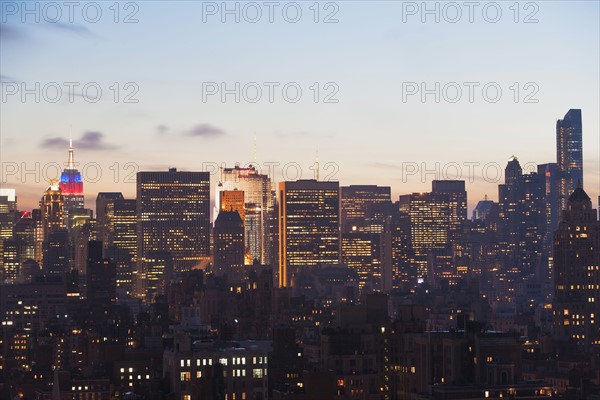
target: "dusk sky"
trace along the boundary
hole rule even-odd
[[[457,23],[448,22],[456,13],[448,7],[437,24],[432,15],[410,14],[421,2],[368,1],[308,2],[299,2],[302,15],[297,23],[287,22],[282,14],[283,2],[274,11],[272,24],[262,1],[262,19],[252,24],[255,11],[240,3],[240,23],[231,15],[207,15],[218,3],[141,1],[130,7],[122,2],[117,24],[111,2],[101,2],[102,18],[96,23],[87,22],[78,8],[71,23],[65,7],[58,23],[44,21],[53,10],[41,11],[40,22],[10,7],[18,3],[1,1],[0,66],[2,93],[0,116],[2,187],[16,188],[21,210],[34,208],[48,185],[42,172],[55,175],[46,163],[66,163],[70,125],[80,168],[96,162],[103,174],[95,184],[96,169],[88,166],[84,172],[86,205],[92,208],[98,191],[122,191],[126,197],[135,197],[135,178],[125,183],[127,175],[138,170],[162,170],[172,166],[182,170],[200,170],[205,166],[253,163],[255,138],[257,163],[279,162],[272,180],[283,181],[282,165],[292,162],[300,164],[303,178],[315,177],[310,168],[319,153],[320,178],[339,180],[342,185],[373,184],[392,186],[392,196],[430,189],[434,173],[404,176],[416,166],[448,173],[439,179],[456,177],[456,165],[462,165],[462,179],[469,180],[469,165],[473,165],[474,182],[467,182],[470,208],[486,195],[497,201],[496,167],[488,167],[488,179],[482,175],[485,164],[503,168],[513,154],[525,165],[556,162],[555,123],[571,108],[582,108],[585,187],[595,206],[600,192],[599,1],[545,1],[519,4],[518,23],[510,2],[499,2],[502,14],[497,23],[488,22],[477,7],[471,24],[466,7]],[[203,98],[203,89],[218,87],[224,81],[229,89],[255,82],[262,88],[262,99],[253,104],[254,88],[251,84],[236,104],[233,93],[222,101],[220,93]],[[408,96],[406,90],[425,84],[431,89],[456,81],[462,88],[462,98],[453,104],[453,85],[436,104],[433,93],[422,101],[420,93]],[[72,103],[65,92],[55,104],[52,81],[67,89],[63,82],[78,82]],[[481,88],[489,82],[502,89],[502,95],[496,103],[486,100]],[[303,90],[297,103],[286,100],[281,88],[289,82]],[[88,82],[103,90],[94,104],[81,91]],[[41,85],[39,102],[31,95],[11,94],[13,89],[34,88],[37,82]],[[472,103],[463,82],[477,82]],[[264,82],[277,82],[272,103]],[[39,174],[21,175],[23,169],[34,170],[39,162]],[[129,13],[138,23],[122,23]],[[115,103],[113,87],[119,87],[120,97]],[[314,100],[316,82],[320,90],[317,104]],[[293,167],[288,169],[288,178],[296,177]],[[339,22],[323,23],[327,15]],[[137,103],[123,101],[128,93]],[[523,23],[528,15],[538,23]],[[214,174],[211,184],[214,188],[219,177]],[[325,102],[328,93],[337,103]],[[296,10],[288,8],[288,20]],[[315,8],[320,11],[315,24]]]

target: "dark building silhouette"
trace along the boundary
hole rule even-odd
[[[238,211],[228,211],[222,210],[215,221],[215,225],[213,230],[214,242],[214,271],[217,276],[226,276],[230,285],[234,285],[238,286],[243,282],[245,277],[244,258],[245,251],[244,230],[244,223]]]
[[[499,222],[498,233],[502,254],[508,267],[515,267],[524,276],[539,277],[539,268],[541,264],[545,230],[547,225],[546,214],[545,182],[544,177],[536,172],[524,174],[517,158],[512,156],[505,170],[505,183],[498,186],[499,196]]]
[[[103,258],[103,245],[101,241],[88,241],[88,255],[86,273],[87,299],[93,306],[107,305],[113,302],[116,297],[116,276],[115,265],[110,258]]]
[[[45,273],[55,274],[54,273],[60,274],[68,272],[70,269],[70,259],[69,232],[65,227],[61,229],[54,229],[49,233],[48,238],[44,243],[44,248],[43,269]]]

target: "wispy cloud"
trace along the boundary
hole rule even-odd
[[[96,36],[92,31],[85,26],[79,24],[71,23],[59,22],[54,23],[43,24],[43,26],[54,30],[66,32],[71,33],[82,36],[86,36],[91,37]]]
[[[373,162],[369,163],[363,164],[367,166],[367,167],[376,168],[389,170],[390,169],[397,169],[402,168],[398,165],[393,164],[378,162]]]
[[[196,137],[213,138],[225,135],[225,131],[212,125],[208,124],[200,124],[195,126],[189,130],[184,132],[185,136]]]
[[[74,140],[73,144],[75,148],[85,150],[96,150],[100,151],[113,150],[118,148],[118,146],[106,142],[105,138],[103,133],[95,131],[87,131],[82,135],[80,139]],[[69,141],[67,139],[60,137],[52,137],[44,140],[40,145],[40,147],[50,149],[63,149],[69,145]]]
[[[168,126],[164,125],[165,124],[161,124],[156,127],[156,133],[161,136],[166,134],[170,131],[169,130]]]
[[[0,74],[0,82],[18,82],[18,80],[12,77],[5,75]]]
[[[27,35],[22,30],[6,24],[0,23],[0,41],[7,42],[13,41],[14,42],[26,39]]]

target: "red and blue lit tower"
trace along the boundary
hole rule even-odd
[[[83,183],[81,175],[78,169],[75,168],[74,155],[72,140],[70,140],[69,151],[69,155],[67,167],[63,171],[60,178],[59,186],[64,197],[64,203],[65,219],[68,219],[69,212],[72,210],[84,208],[84,202]]]

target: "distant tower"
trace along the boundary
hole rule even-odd
[[[576,188],[579,181],[583,186],[583,157],[582,134],[582,115],[580,109],[570,109],[565,115],[563,119],[557,121],[556,128],[557,152],[557,163],[560,174],[559,194],[559,198],[561,209],[566,209],[569,196]]]

